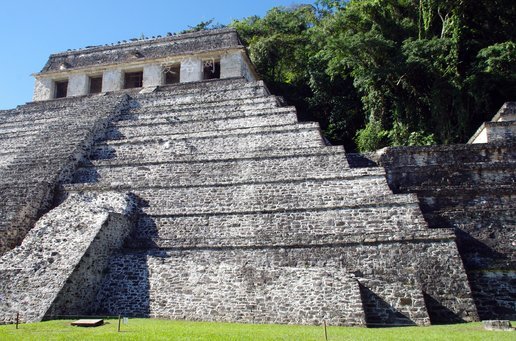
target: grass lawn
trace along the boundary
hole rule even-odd
[[[21,324],[17,331],[14,325],[0,326],[0,340],[120,340],[289,340],[324,340],[324,330],[322,326],[257,325],[224,323],[211,323],[176,321],[149,319],[130,319],[127,325],[122,324],[120,333],[117,332],[118,321],[114,319],[99,327],[88,328],[74,327],[69,324],[74,320],[58,320],[29,324]],[[516,340],[516,331],[510,332],[503,332],[485,331],[480,323],[469,323],[452,325],[423,327],[410,327],[375,329],[356,327],[328,327],[328,340],[334,340],[469,340]]]

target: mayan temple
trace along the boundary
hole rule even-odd
[[[342,146],[327,146],[317,123],[297,121],[296,109],[272,94],[258,76],[235,29],[218,29],[69,51],[51,55],[40,73],[35,74],[34,101],[0,113],[0,323],[12,323],[18,312],[22,321],[29,322],[69,315],[96,316],[117,315],[191,320],[268,323],[352,325],[423,325],[497,318],[516,319],[515,295],[516,185],[516,103],[509,103],[465,145],[389,148],[370,155],[347,154]]]

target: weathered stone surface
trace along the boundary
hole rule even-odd
[[[67,96],[81,96],[85,95],[89,93],[89,77],[84,74],[74,74],[69,77],[68,83],[68,87]]]
[[[21,245],[3,255],[0,259],[0,290],[2,297],[0,304],[0,323],[12,323],[18,311],[23,322],[39,321],[46,314],[52,315],[65,314],[86,314],[99,287],[108,258],[112,252],[120,247],[131,228],[130,220],[134,206],[133,200],[126,196],[115,193],[96,194],[72,194],[60,205],[42,217],[27,235]]]
[[[501,331],[513,331],[514,329],[511,324],[512,323],[508,320],[484,320],[482,322],[486,330]]]
[[[40,215],[51,206],[55,188],[59,183],[68,180],[80,161],[85,158],[95,140],[104,134],[109,121],[121,113],[128,104],[126,96],[114,95],[115,96],[67,99],[29,104],[0,113],[0,137],[0,146],[4,152],[0,164],[0,200],[3,204],[0,208],[0,254],[18,245]]]
[[[490,122],[485,122],[471,138],[468,142],[473,144],[484,143],[490,143],[500,141],[512,141],[516,140],[516,102],[506,102]]]
[[[243,47],[240,42],[235,29],[226,28],[217,30],[203,31],[175,36],[171,36],[149,40],[143,40],[121,44],[114,46],[103,46],[86,48],[81,50],[58,53],[51,55],[47,63],[42,70],[42,72],[59,71],[65,62],[68,69],[77,68],[82,68],[94,65],[130,62],[136,58],[152,59],[174,55],[185,55],[208,51],[213,51],[224,50]],[[139,52],[135,56],[135,51]]]
[[[221,252],[150,252],[144,253],[118,254],[111,259],[110,270],[98,297],[99,309],[98,313],[119,313],[131,316],[148,316],[152,317],[210,321],[236,321],[256,323],[320,324],[324,320],[335,325],[360,325],[364,323],[364,315],[357,281],[349,277],[345,272],[315,267],[270,266],[260,265],[250,257],[253,253],[245,252],[238,255]]]
[[[516,146],[513,133],[492,143],[425,147],[404,147],[390,148],[363,157],[385,168],[389,185],[395,193],[417,193],[422,211],[431,228],[453,228],[457,236],[457,244],[466,268],[480,318],[485,319],[501,318],[506,319],[516,319],[515,284],[516,255],[514,240],[516,240],[516,207],[514,199],[516,187]],[[505,126],[513,122],[516,103],[506,103],[489,124],[496,126]],[[353,163],[359,158],[347,156],[349,160]],[[360,166],[365,163],[359,160]]]
[[[113,123],[104,141],[100,141],[91,156],[92,160],[75,173],[73,184],[65,185],[64,189],[71,192],[113,190],[134,192],[142,204],[137,225],[122,252],[111,258],[110,272],[104,281],[102,294],[97,298],[99,313],[136,315],[223,321],[302,323],[318,323],[324,318],[338,324],[427,324],[431,322],[473,320],[477,318],[463,268],[452,235],[443,231],[429,231],[420,213],[415,196],[392,195],[381,169],[349,169],[342,148],[324,148],[317,126],[289,121],[277,126],[266,121],[269,114],[277,113],[278,101],[269,102],[273,106],[252,109],[252,103],[268,95],[257,83],[233,87],[229,81],[220,81],[220,93],[212,93],[210,84],[199,95],[191,85],[163,89],[134,97],[131,110]],[[263,292],[288,292],[288,282],[295,281],[306,284],[301,291],[323,306],[326,299],[312,289],[313,277],[339,274],[345,283],[355,276],[354,293],[346,286],[332,284],[337,291],[322,287],[320,292],[339,303],[343,291],[354,303],[354,313],[347,307],[341,307],[347,314],[323,315],[303,305],[301,295],[293,292],[288,306],[280,298],[257,300]],[[252,269],[263,277],[277,280],[253,283],[253,290],[239,291],[245,284],[246,269]],[[197,278],[195,288],[184,278]]]
[[[428,229],[415,194],[392,194],[382,168],[352,169],[342,147],[326,147],[316,123],[297,123],[295,110],[270,94],[263,82],[251,81],[241,49],[219,51],[222,76],[235,78],[200,82],[202,60],[213,55],[183,55],[194,60],[193,76],[182,70],[190,64],[181,62],[181,78],[192,76],[189,83],[154,87],[158,82],[163,46],[173,40],[181,50],[199,43],[201,34],[175,39],[165,39],[146,44],[139,42],[115,48],[91,48],[72,61],[66,60],[77,52],[52,56],[45,72],[56,75],[59,63],[67,62],[69,68],[89,68],[93,59],[107,65],[118,58],[125,63],[103,78],[103,91],[118,91],[100,96],[49,101],[41,111],[35,103],[25,107],[23,112],[30,112],[32,123],[6,113],[7,120],[0,128],[6,139],[1,171],[13,179],[18,170],[33,169],[35,163],[51,157],[19,159],[25,150],[24,141],[42,141],[33,130],[46,129],[54,133],[61,125],[63,114],[72,110],[93,118],[73,130],[87,135],[66,135],[66,141],[83,147],[71,163],[37,171],[33,175],[58,174],[49,185],[60,193],[44,192],[47,203],[56,198],[99,198],[112,193],[120,199],[127,192],[137,204],[135,226],[121,248],[114,253],[128,232],[128,214],[112,214],[102,237],[82,240],[78,263],[59,273],[48,265],[45,277],[54,274],[57,287],[31,319],[64,314],[118,314],[196,320],[317,324],[324,320],[335,325],[425,325],[430,323],[470,321],[479,319],[452,229]],[[123,70],[144,67],[144,86],[152,83],[152,91],[121,90]],[[217,45],[223,37],[237,37],[232,29],[202,36]],[[29,288],[28,293],[40,290],[23,280],[25,275],[9,272],[9,281]],[[49,151],[68,159],[71,153],[57,142]],[[493,181],[498,177],[486,166],[478,178]],[[126,94],[122,109],[113,101],[121,92]],[[10,199],[6,215],[21,203]],[[46,206],[38,200],[33,208],[43,212]],[[58,248],[64,242],[53,232]],[[137,61],[152,58],[152,64]],[[460,181],[461,177],[450,177],[450,181]],[[86,105],[97,104],[90,112]],[[66,209],[66,202],[55,210]]]
[[[123,89],[123,71],[120,69],[112,69],[110,70],[106,70],[103,75],[102,84],[102,91],[104,92],[108,92],[115,91]]]
[[[54,85],[53,81],[51,78],[41,77],[43,78],[39,78],[35,79],[35,84],[34,88],[33,101],[40,101],[47,100],[53,98],[54,94],[54,88],[53,90]]]

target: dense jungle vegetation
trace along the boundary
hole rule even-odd
[[[333,144],[344,144],[348,150],[368,151],[387,146],[465,143],[483,121],[489,120],[505,101],[516,100],[516,0],[319,0],[313,5],[297,5],[287,8],[273,8],[263,17],[254,16],[234,21],[230,25],[238,30],[258,71],[274,93],[284,96],[289,104],[297,106],[300,120],[315,120],[320,122],[326,136]],[[211,22],[204,22],[193,29],[209,28]]]

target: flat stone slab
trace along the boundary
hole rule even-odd
[[[512,331],[515,329],[513,329],[510,321],[508,320],[484,320],[482,322],[486,330],[507,331]]]
[[[95,327],[100,326],[104,324],[104,320],[102,319],[81,319],[71,323],[72,326],[87,327]]]

